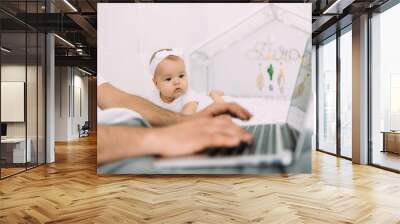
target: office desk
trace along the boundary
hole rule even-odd
[[[30,162],[31,160],[31,146],[32,142],[30,138],[27,138],[27,142],[26,153],[25,152],[25,138],[7,138],[5,139],[1,139],[1,155],[2,159],[4,159],[6,163],[21,163]]]
[[[383,151],[381,152],[390,152],[398,154],[400,154],[400,132],[398,131],[395,132],[391,131],[384,131],[380,133],[383,133]]]

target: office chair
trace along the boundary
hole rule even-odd
[[[85,121],[85,122],[80,128],[80,125],[78,124],[79,138],[82,137],[87,137],[89,135],[89,131],[90,127],[89,121]]]

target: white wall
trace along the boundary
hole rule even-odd
[[[24,82],[26,86],[26,107],[19,108],[23,114],[26,112],[27,120],[22,122],[7,122],[7,137],[14,138],[24,138],[25,134],[30,141],[32,161],[36,163],[37,153],[39,153],[39,163],[44,163],[44,133],[45,135],[44,127],[45,123],[44,118],[44,96],[43,79],[44,75],[41,67],[33,66],[29,65],[27,66],[19,64],[3,64],[1,67],[1,80],[7,82]],[[10,108],[2,107],[1,110],[13,110]],[[7,111],[12,113],[16,113],[16,111]],[[2,95],[2,98],[7,96]]]
[[[152,53],[156,50],[162,48],[183,48],[187,53],[203,42],[214,37],[258,10],[266,6],[266,4],[253,3],[249,4],[194,4],[98,4],[98,74],[119,88],[135,94],[147,94],[153,87],[148,70],[148,62]],[[294,8],[294,4],[285,4],[294,11],[301,11]],[[196,81],[196,78],[191,77],[190,82]],[[307,17],[311,18],[311,11]],[[189,78],[192,72],[189,71]],[[288,39],[291,35],[286,35]],[[275,38],[279,40],[280,36]]]
[[[34,81],[31,76],[34,75],[36,76],[36,67],[32,66],[19,65],[15,64],[15,65],[10,64],[8,65],[1,65],[1,81],[11,81],[26,82],[25,77],[27,71],[30,87],[36,85],[36,80]],[[36,112],[36,88],[27,88],[27,103],[31,108],[28,109],[27,118],[29,123],[28,126],[28,138],[30,133],[31,133],[35,130],[36,135],[36,113],[33,113],[33,111]],[[7,129],[7,133],[8,137],[25,137],[25,130],[26,122],[8,122]],[[7,110],[7,108],[0,108],[3,110]],[[34,105],[30,103],[35,102]]]
[[[56,84],[55,99],[55,141],[67,141],[79,138],[78,137],[78,124],[83,125],[88,119],[88,78],[83,76],[83,73],[74,68],[68,67],[56,67],[56,79],[55,86]],[[80,113],[79,106],[81,104],[82,114]],[[80,93],[81,97],[78,97]]]
[[[68,102],[68,98],[64,98],[66,91],[68,96],[68,68],[66,67],[56,67],[55,70],[55,107],[55,141],[67,141],[67,121],[66,116],[68,116],[68,110],[67,112]]]
[[[79,75],[83,73],[77,74],[75,73],[79,70],[75,70],[74,81],[74,96],[72,96],[74,99],[74,109],[73,107],[74,113],[72,113],[71,126],[72,127],[71,131],[71,135],[75,138],[79,137],[79,133],[77,128],[78,124],[81,126],[83,125],[85,121],[88,121],[88,79],[89,78]],[[80,91],[80,93],[77,92]]]

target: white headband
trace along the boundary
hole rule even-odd
[[[162,50],[156,53],[154,57],[149,66],[150,72],[150,74],[153,78],[156,69],[159,63],[167,57],[171,55],[177,56],[183,59],[183,54],[181,50],[175,49],[171,49],[173,50]]]

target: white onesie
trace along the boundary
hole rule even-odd
[[[188,90],[184,95],[183,95],[179,97],[172,102],[170,103],[166,103],[161,100],[160,96],[160,92],[157,90],[153,91],[149,98],[148,99],[155,104],[161,107],[172,111],[179,112],[183,109],[184,105],[190,102],[197,102],[199,101],[197,95],[193,90],[189,89]]]

